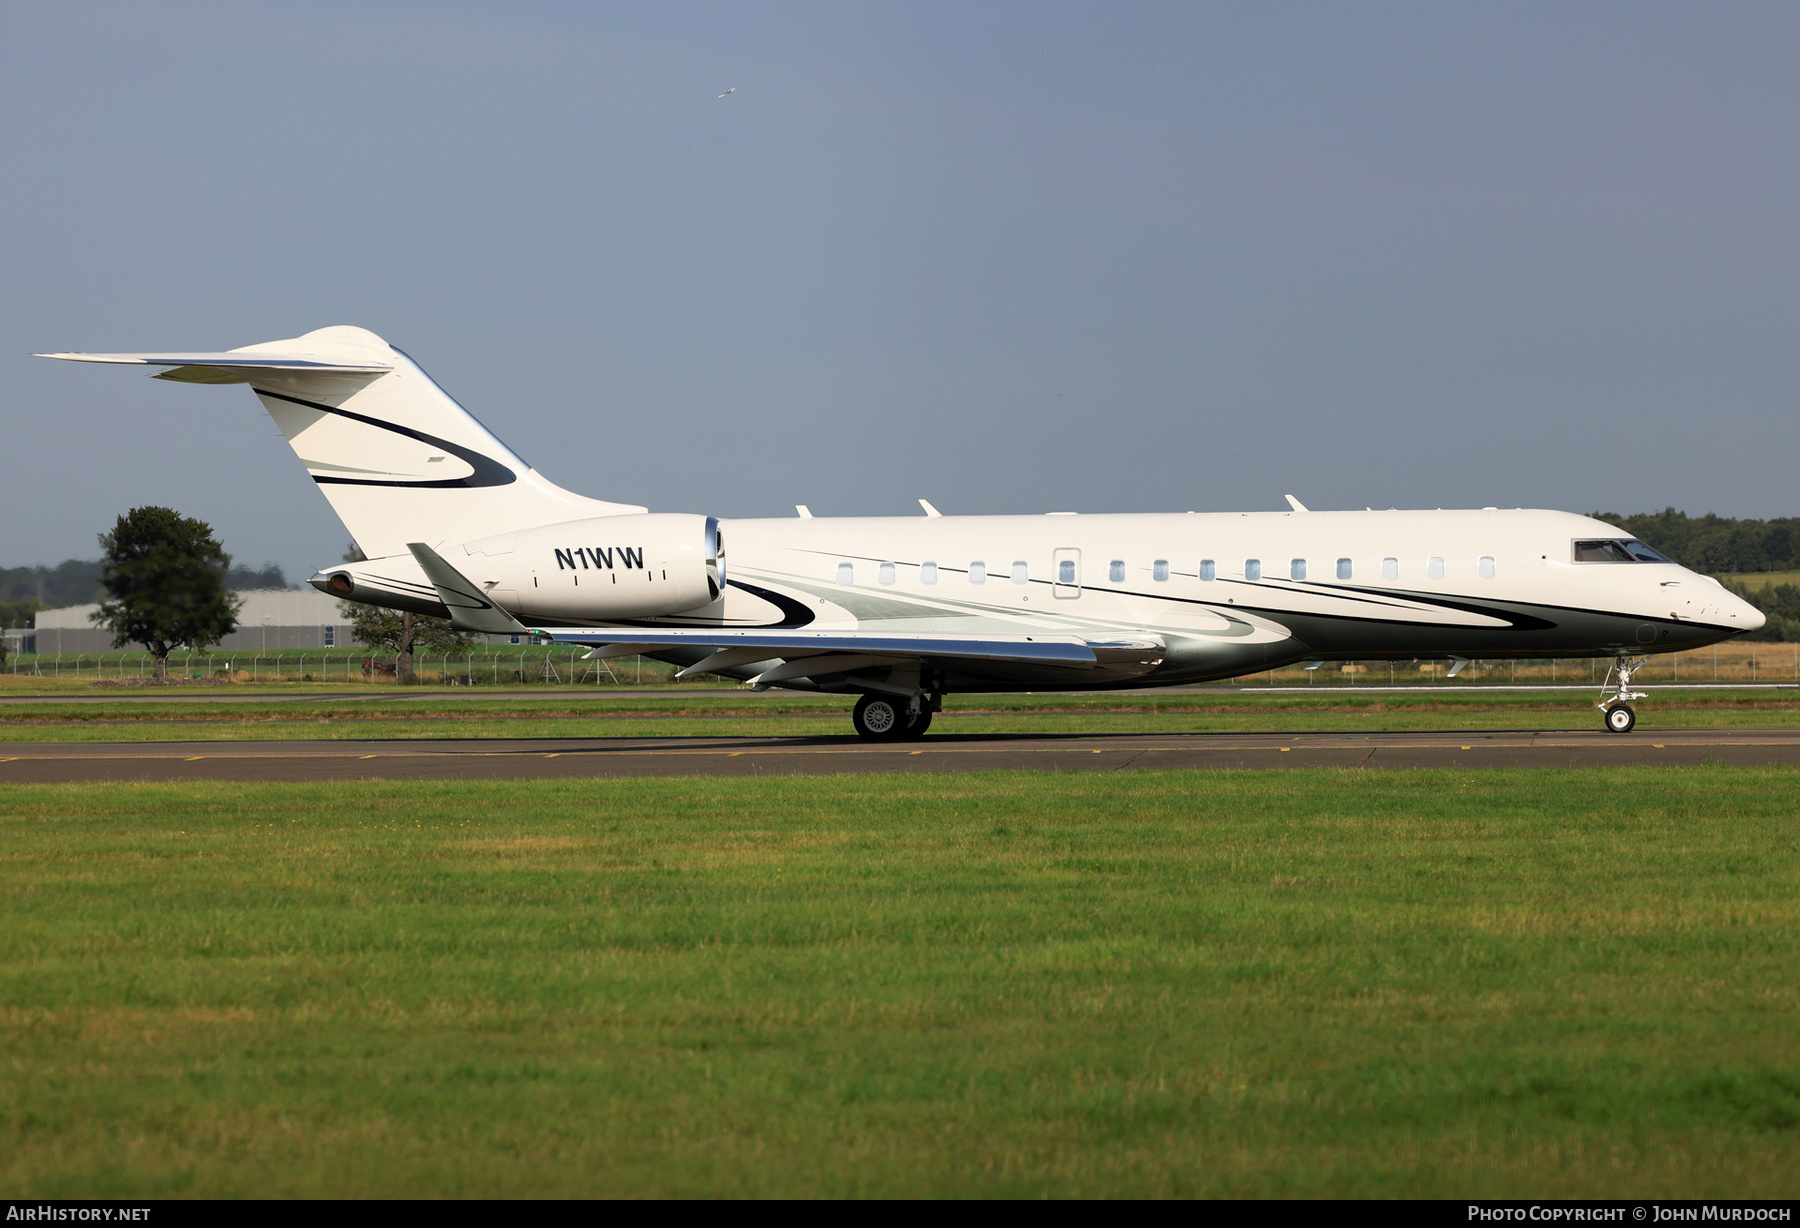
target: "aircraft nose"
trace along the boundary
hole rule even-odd
[[[1743,600],[1734,597],[1737,608],[1732,612],[1737,615],[1735,621],[1740,624],[1743,632],[1753,632],[1761,629],[1767,624],[1767,619],[1763,612]]]

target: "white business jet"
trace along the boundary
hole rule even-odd
[[[462,630],[592,646],[591,658],[639,654],[768,687],[858,695],[853,724],[865,738],[921,737],[946,692],[1157,687],[1221,679],[1306,661],[1450,658],[1453,674],[1470,658],[1614,657],[1600,706],[1609,731],[1634,727],[1632,674],[1650,654],[1692,649],[1763,627],[1763,615],[1709,578],[1686,570],[1613,526],[1575,514],[1538,510],[1310,512],[1295,499],[1284,513],[962,516],[879,518],[714,519],[586,498],[551,484],[445,393],[404,353],[362,328],[334,327],[218,354],[46,354],[59,359],[168,367],[155,378],[203,384],[250,384],[369,561],[327,568],[309,581],[329,595],[449,619]]]

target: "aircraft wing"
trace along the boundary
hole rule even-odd
[[[593,644],[589,657],[624,655],[682,647],[712,649],[710,655],[681,671],[678,676],[760,664],[764,668],[748,681],[759,689],[795,680],[929,662],[975,666],[982,664],[1022,664],[1084,670],[1104,667],[1110,673],[1143,674],[1161,664],[1166,647],[1160,636],[1148,635],[1090,640],[1076,635],[1002,635],[698,628],[663,631],[633,629],[539,628],[535,634],[561,642]]]
[[[887,658],[934,657],[1092,667],[1100,661],[1090,643],[1077,636],[1057,635],[1015,636],[750,629],[684,628],[674,630],[561,628],[532,628],[534,634],[557,642],[598,646],[633,645],[652,651],[661,648],[766,649],[768,658],[834,653]]]

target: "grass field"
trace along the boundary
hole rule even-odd
[[[0,706],[0,743],[32,742],[527,737],[688,736],[844,736],[850,732],[848,697],[712,691],[667,697],[562,692],[539,698],[439,698],[436,692],[391,699],[207,703],[28,704]],[[1320,688],[1319,693],[1220,691],[1069,695],[951,696],[933,726],[934,736],[959,734],[1462,729],[1590,729],[1599,722],[1588,691],[1502,691],[1379,693]],[[1686,691],[1667,689],[1638,705],[1641,728],[1786,726],[1800,722],[1800,690]]]
[[[1741,584],[1756,590],[1783,584],[1800,584],[1800,572],[1761,572],[1759,573],[1730,573],[1722,574],[1717,578]]]
[[[1237,1195],[1793,1197],[1800,1167],[1800,867],[1793,770],[1645,769],[1639,771],[915,776],[454,784],[11,786],[1,798],[0,1187],[8,1197],[204,1195]]]

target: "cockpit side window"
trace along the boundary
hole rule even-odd
[[[1630,540],[1609,539],[1605,540],[1578,540],[1573,543],[1573,558],[1575,562],[1594,563],[1671,562],[1666,557],[1640,541]]]

